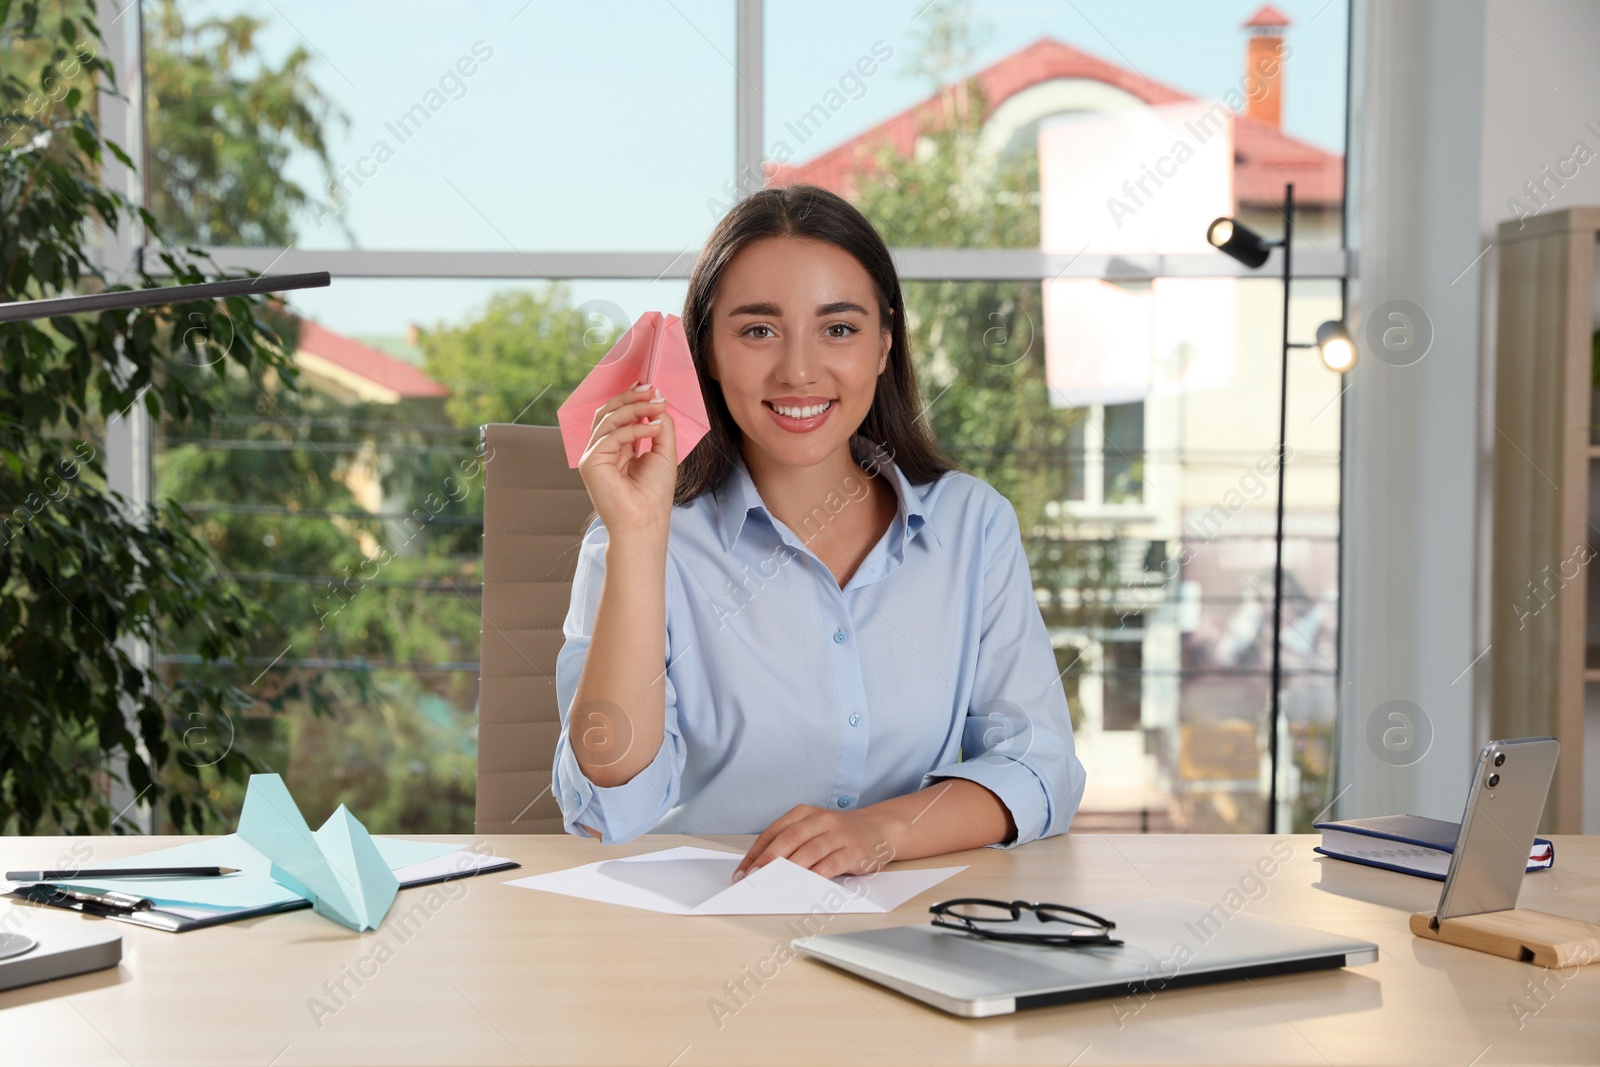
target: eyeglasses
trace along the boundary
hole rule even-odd
[[[1121,946],[1124,942],[1109,935],[1116,923],[1081,909],[1051,903],[1007,902],[981,898],[961,898],[937,903],[929,908],[934,917],[932,925],[957,930],[990,940],[1066,947],[1085,946]],[[1066,923],[1072,928],[1058,932],[1024,932],[1000,928],[999,924],[1019,922],[1024,910],[1033,912],[1039,923]]]

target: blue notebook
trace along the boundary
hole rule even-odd
[[[1411,815],[1392,815],[1371,818],[1314,823],[1314,828],[1322,831],[1322,844],[1314,848],[1315,852],[1334,858],[1441,881],[1445,879],[1460,827],[1458,823]],[[1532,872],[1553,866],[1554,851],[1552,841],[1536,837],[1531,844],[1528,871]]]

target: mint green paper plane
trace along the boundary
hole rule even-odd
[[[341,804],[317,832],[313,834],[278,774],[252,774],[249,779],[237,836],[273,862],[269,872],[273,880],[311,901],[315,911],[357,931],[378,928],[398,892],[399,883],[363,825]]]

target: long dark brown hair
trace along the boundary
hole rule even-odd
[[[774,237],[795,237],[827,242],[854,256],[872,279],[880,309],[880,327],[890,329],[891,344],[885,369],[878,379],[872,405],[856,432],[879,457],[886,452],[912,484],[922,485],[957,467],[942,450],[922,413],[907,337],[905,306],[900,282],[887,246],[870,222],[850,203],[831,191],[805,184],[759,190],[734,206],[720,221],[703,246],[692,272],[682,318],[708,414],[709,432],[679,464],[673,504],[682,505],[719,486],[733,470],[732,458],[743,436],[727,405],[719,383],[709,375],[713,303],[724,271],[736,254],[753,241]],[[873,473],[873,463],[853,450],[853,457]]]

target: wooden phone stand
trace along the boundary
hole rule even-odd
[[[1414,935],[1550,968],[1561,968],[1600,962],[1600,925],[1524,909],[1512,909],[1439,920],[1431,913],[1411,914],[1409,925]]]

